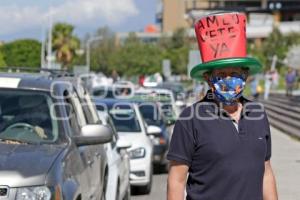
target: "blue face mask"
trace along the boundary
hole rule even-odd
[[[217,99],[225,105],[234,105],[238,102],[237,101],[242,95],[245,85],[245,78],[241,76],[239,77],[233,77],[223,78],[215,77],[211,78],[211,82],[213,83],[214,87],[215,88],[214,93]]]

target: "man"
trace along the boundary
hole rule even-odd
[[[295,85],[296,79],[296,73],[290,68],[288,71],[288,72],[285,77],[286,89],[286,96],[292,96],[293,92],[293,89]]]
[[[247,77],[256,73],[260,70],[261,66],[255,59],[246,57],[246,16],[239,13],[219,13],[204,17],[197,22],[195,26],[197,37],[203,63],[198,65],[192,69],[191,74],[193,78],[206,80],[210,88],[205,98],[184,110],[175,125],[169,151],[167,156],[170,161],[170,167],[168,181],[168,200],[183,200],[186,194],[186,200],[278,200],[275,181],[270,162],[271,154],[271,139],[268,119],[262,107],[246,99],[242,95]]]

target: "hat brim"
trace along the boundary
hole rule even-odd
[[[210,62],[202,63],[198,65],[197,65],[191,70],[190,75],[192,78],[200,80],[203,78],[203,74],[208,71],[210,71],[216,69],[220,69],[230,67],[245,67],[249,69],[249,75],[253,75],[261,71],[262,67],[262,65],[256,59],[248,57],[244,57],[246,58],[232,58],[215,60]]]

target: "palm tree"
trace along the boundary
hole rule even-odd
[[[56,58],[58,62],[60,62],[63,66],[64,67],[68,67],[72,61],[75,55],[75,51],[80,48],[80,40],[73,34],[74,28],[75,27],[71,25],[66,23],[56,23],[54,27],[52,32],[53,38],[53,48],[56,54]]]

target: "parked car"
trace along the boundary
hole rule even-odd
[[[161,131],[159,134],[151,135],[150,138],[154,146],[154,153],[153,161],[154,167],[160,171],[160,169],[167,169],[168,163],[167,159],[166,158],[167,151],[169,147],[170,135],[172,134],[168,131],[171,130],[167,127],[171,125],[172,125],[174,121],[171,121],[171,119],[164,115],[164,114],[161,108],[161,104],[153,99],[146,99],[140,100],[133,98],[132,101],[138,104],[139,108],[140,111],[148,127],[149,126],[155,126],[159,127]]]
[[[0,80],[0,185],[0,199],[41,199],[45,200],[56,199],[76,200],[83,199],[104,199],[108,172],[108,166],[106,154],[103,144],[112,141],[112,132],[110,128],[96,123],[99,119],[92,115],[96,110],[90,111],[96,107],[90,106],[83,107],[81,103],[86,97],[79,97],[78,92],[74,86],[69,80],[45,74],[6,74],[0,73]]]
[[[162,104],[169,105],[171,108],[170,112],[173,114],[174,113],[176,117],[178,117],[181,111],[180,107],[176,106],[176,103],[174,95],[172,91],[167,89],[153,88],[141,88],[135,91],[135,96],[139,96],[145,98],[154,97],[159,100]]]
[[[124,140],[120,140],[112,120],[108,113],[104,112],[98,111],[98,114],[103,125],[107,125],[107,126],[111,127],[113,134],[113,140],[109,143],[105,145],[106,152],[108,161],[108,180],[106,194],[106,200],[129,200],[131,195],[131,190],[129,178],[130,166],[130,161],[129,156],[126,150],[131,147],[131,143]]]
[[[138,105],[133,103],[116,99],[94,99],[98,111],[105,111],[109,113],[113,120],[113,122],[120,137],[120,141],[130,141],[132,145],[128,150],[130,158],[130,183],[134,188],[138,188],[141,193],[146,194],[150,193],[152,186],[152,180],[153,170],[152,166],[153,154],[153,146],[151,141],[147,135],[159,134],[161,128],[150,126],[147,127],[142,115],[139,110]]]
[[[134,95],[135,87],[132,83],[128,82],[118,82],[108,86],[107,85],[97,86],[99,87],[94,87],[92,90],[92,94],[94,98],[108,98],[123,99],[127,99]]]
[[[187,99],[187,93],[183,86],[180,82],[164,82],[157,85],[156,88],[167,89],[173,92],[174,97],[175,99],[175,103],[178,109],[181,111],[188,105],[186,105]]]

